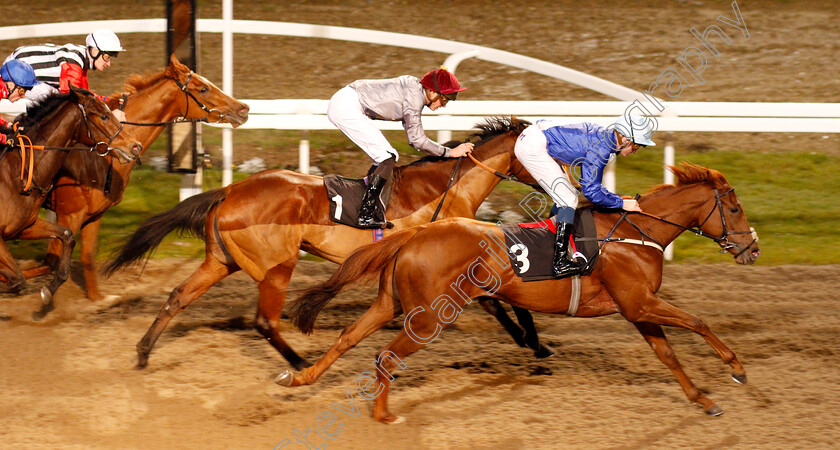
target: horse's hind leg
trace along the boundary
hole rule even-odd
[[[0,293],[18,293],[24,288],[26,279],[20,270],[16,260],[9,251],[4,241],[0,241],[0,275],[4,279],[0,286]]]
[[[362,340],[380,328],[393,319],[399,310],[399,305],[389,294],[381,290],[379,296],[372,306],[358,319],[351,325],[343,330],[337,341],[319,361],[297,374],[287,370],[282,373],[274,380],[279,384],[291,387],[312,384],[343,354],[353,348]]]
[[[95,219],[85,224],[81,228],[81,259],[83,266],[85,285],[88,299],[92,301],[96,301],[104,299],[99,289],[98,284],[96,265],[96,259],[98,248],[98,237],[101,221],[101,215]]]
[[[672,372],[688,397],[689,401],[699,403],[707,414],[718,416],[723,413],[723,409],[716,405],[714,401],[703,394],[696,388],[682,368],[677,359],[674,351],[667,339],[661,326],[654,324],[643,322],[633,323],[660,359]]]
[[[239,269],[235,266],[226,266],[209,255],[199,268],[186,280],[172,291],[169,298],[159,311],[155,320],[144,336],[138,343],[136,347],[138,358],[137,368],[141,369],[146,367],[149,355],[155,343],[173,317],[183,310],[212,286],[219,281]]]
[[[275,266],[268,271],[259,285],[260,294],[255,323],[256,328],[271,344],[295,369],[300,370],[311,365],[295,352],[282,337],[279,332],[279,321],[286,298],[287,290],[293,270],[298,260],[297,252],[293,257]]]
[[[402,360],[409,355],[421,349],[425,345],[416,341],[406,333],[404,328],[397,337],[378,354],[375,363],[378,386],[375,392],[367,392],[376,396],[373,412],[374,419],[384,423],[396,423],[403,422],[402,418],[391,413],[388,409],[387,401],[390,385],[393,380],[394,369],[399,365],[402,370],[406,367]],[[416,327],[410,324],[412,333],[422,336],[433,335],[433,329],[425,323]],[[429,323],[434,326],[437,323]]]

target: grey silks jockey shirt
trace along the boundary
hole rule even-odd
[[[376,120],[402,121],[410,145],[418,150],[434,156],[449,157],[449,149],[433,141],[427,137],[422,126],[421,117],[422,110],[426,104],[424,89],[416,77],[405,75],[396,78],[372,80],[358,80],[348,85],[357,92],[366,116]]]

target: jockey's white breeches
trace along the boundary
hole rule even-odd
[[[538,126],[532,125],[525,129],[518,138],[514,149],[517,159],[523,164],[525,168],[537,181],[550,196],[558,207],[565,207],[576,208],[578,203],[578,191],[571,182],[568,175],[548,153],[546,136]]]
[[[380,130],[375,125],[373,119],[366,116],[357,93],[353,88],[346,86],[334,94],[328,103],[327,115],[329,120],[368,155],[374,163],[378,164],[391,157],[398,159],[398,153],[391,145]]]

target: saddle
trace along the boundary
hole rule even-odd
[[[348,178],[333,174],[323,176],[324,185],[326,189],[330,204],[330,219],[334,222],[358,228],[358,216],[367,185],[366,178],[358,179]],[[388,204],[390,196],[393,176],[386,183],[380,196],[380,207],[384,212]]]
[[[551,218],[542,222],[521,224],[503,227],[506,245],[512,269],[524,282],[555,279],[552,268],[556,228]],[[586,262],[581,272],[582,276],[588,275],[593,271],[599,255],[599,245],[595,227],[593,213],[591,208],[581,208],[576,211],[572,239],[570,239],[570,252],[576,256],[584,258]]]

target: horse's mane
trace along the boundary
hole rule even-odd
[[[676,186],[683,186],[691,184],[706,183],[716,186],[729,186],[728,181],[723,174],[716,170],[697,165],[689,162],[682,162],[679,167],[669,165],[668,169],[676,176],[677,180]],[[648,193],[658,192],[658,191],[675,185],[663,185],[654,186]]]
[[[468,140],[479,139],[474,145],[479,146],[500,135],[507,133],[513,133],[517,136],[532,123],[531,122],[512,116],[494,116],[486,118],[483,122],[476,124],[474,128],[479,130],[471,134]],[[439,156],[426,156],[412,163],[402,167],[407,167],[421,165],[432,162],[449,161],[452,159]],[[450,141],[445,144],[446,147],[453,148],[460,144],[460,141]]]
[[[26,113],[22,114],[16,119],[24,129],[30,129],[34,127],[54,111],[70,100],[76,98],[76,94],[72,92],[66,93],[58,93],[52,94],[40,101],[30,104],[27,108]]]
[[[124,85],[124,90],[130,94],[138,92],[158,82],[163,78],[165,78],[165,71],[152,74],[135,74],[131,75]]]

